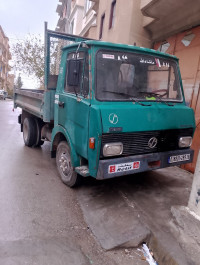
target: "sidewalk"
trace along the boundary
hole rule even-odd
[[[134,175],[124,178],[101,182],[86,181],[86,184],[78,190],[78,199],[83,212],[84,218],[91,229],[97,241],[105,250],[128,247],[133,248],[145,241],[152,250],[159,265],[199,265],[199,260],[196,262],[193,254],[191,258],[191,252],[186,250],[180,242],[176,232],[173,229],[173,215],[171,209],[175,206],[186,206],[188,202],[193,178],[192,174],[177,167],[173,167],[142,174]],[[200,247],[198,251],[200,254]]]

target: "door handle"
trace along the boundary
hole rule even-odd
[[[58,104],[59,107],[64,108],[64,102],[59,101]]]

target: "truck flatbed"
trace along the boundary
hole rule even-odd
[[[14,96],[15,108],[19,107],[43,120],[45,122],[49,122],[55,118],[53,116],[54,112],[54,104],[55,90],[48,90],[48,91],[32,89],[16,89],[15,92]]]

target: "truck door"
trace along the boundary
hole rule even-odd
[[[87,159],[88,133],[89,107],[90,107],[89,88],[89,71],[88,52],[72,52],[67,54],[66,70],[64,86],[60,90],[58,97],[58,125],[61,125],[67,131],[72,142],[78,154]]]

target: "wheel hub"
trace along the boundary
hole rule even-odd
[[[60,168],[65,175],[68,175],[70,173],[71,167],[70,162],[66,155],[67,154],[62,153],[60,158],[59,160]]]
[[[23,134],[25,141],[27,141],[28,135],[28,130],[27,125],[25,122],[23,125]]]

